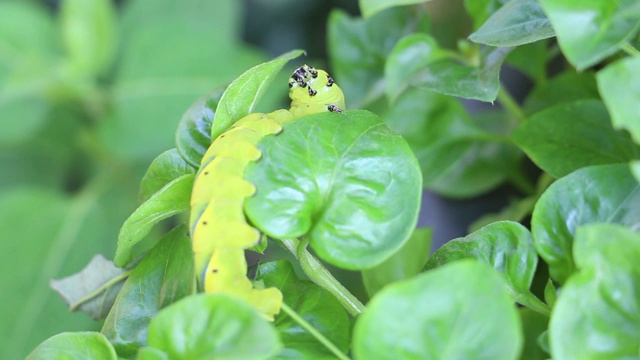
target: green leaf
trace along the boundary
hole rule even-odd
[[[423,187],[449,197],[464,198],[479,195],[502,183],[513,170],[521,157],[521,153],[515,146],[498,141],[503,135],[491,133],[481,128],[470,119],[460,102],[453,98],[429,91],[413,89],[401,96],[393,107],[383,115],[383,120],[392,130],[405,138],[418,159],[423,175]],[[478,124],[486,125],[495,124],[498,131],[508,133],[512,126],[504,116],[479,119]]]
[[[633,359],[638,358],[638,335],[640,331],[640,294],[637,285],[640,281],[640,268],[637,263],[640,256],[640,235],[628,228],[611,224],[593,224],[577,228],[574,246],[574,255],[578,272],[571,276],[563,287],[552,316],[549,329],[551,354],[556,359]]]
[[[474,29],[478,29],[488,18],[504,5],[511,0],[464,0],[464,5],[467,12],[472,19],[473,19]]]
[[[598,88],[603,99],[611,116],[611,121],[615,129],[624,129],[628,130],[635,142],[640,144],[640,120],[639,116],[640,112],[640,70],[640,58],[634,57],[621,60],[609,65],[597,73]]]
[[[27,356],[26,360],[74,359],[118,360],[115,350],[108,341],[102,334],[95,332],[66,332],[53,336],[42,343]]]
[[[122,267],[131,261],[133,247],[138,243],[150,232],[154,225],[167,218],[190,209],[190,196],[195,176],[194,174],[188,174],[179,177],[169,183],[153,195],[135,210],[123,224],[118,237],[118,243],[116,253],[114,259],[115,264]]]
[[[49,281],[51,288],[57,292],[63,299],[71,311],[81,311],[86,313],[91,316],[94,320],[104,319],[112,307],[116,297],[123,285],[127,275],[125,270],[117,267],[110,261],[98,253],[85,268],[77,273],[62,279]]]
[[[305,117],[285,125],[282,135],[266,137],[257,145],[264,157],[258,162],[249,164],[244,178],[258,187],[256,194],[245,201],[245,212],[253,224],[272,238],[282,239],[308,235],[312,249],[323,259],[335,265],[349,269],[361,269],[371,267],[383,261],[400,248],[409,237],[416,224],[421,194],[421,178],[418,165],[407,143],[398,135],[392,133],[376,115],[363,110],[355,110],[344,113],[321,113]]]
[[[570,63],[576,66],[579,71],[596,64],[606,57],[614,53],[628,40],[635,34],[638,28],[639,16],[637,1],[633,0],[607,1],[596,1],[586,2],[578,0],[538,0],[551,22],[556,33],[560,47]]]
[[[195,291],[195,277],[193,259],[190,240],[185,226],[179,226],[167,234],[142,260],[132,272],[119,293],[115,303],[105,321],[102,332],[116,348],[119,355],[124,357],[133,356],[140,347],[146,345],[147,335],[147,328],[151,320],[157,315],[160,310]]]
[[[520,125],[512,134],[512,138],[519,147],[542,169],[557,178],[564,176],[578,169],[592,165],[606,164],[626,162],[640,157],[640,147],[633,142],[627,133],[613,129],[604,104],[597,100],[582,100],[574,102],[561,104],[536,113]]]
[[[566,71],[548,80],[537,85],[525,100],[524,108],[528,114],[532,114],[559,104],[585,99],[599,99],[599,96],[594,74],[590,72],[577,73],[574,71]]]
[[[632,161],[630,164],[630,169],[632,173],[638,182],[640,182],[640,161]]]
[[[521,360],[545,360],[550,358],[549,354],[538,345],[538,338],[547,330],[549,319],[548,317],[535,312],[527,308],[518,309],[522,325],[522,331],[524,335],[524,345],[520,359]]]
[[[428,2],[430,0],[359,0],[359,7],[363,17],[365,18],[369,18],[383,10],[393,7],[407,5],[420,4]]]
[[[549,41],[538,41],[536,42],[520,46],[519,46],[510,52],[505,61],[509,66],[519,70],[531,78],[535,84],[540,84],[547,83],[547,59],[549,55]],[[572,74],[578,74],[572,71],[571,71]]]
[[[287,62],[300,56],[304,52],[301,50],[294,50],[284,54],[273,60],[256,66],[250,69],[241,75],[236,79],[227,87],[220,100],[215,113],[211,131],[211,138],[215,139],[225,131],[236,121],[253,112],[258,101],[263,95],[274,78]]]
[[[492,267],[503,276],[507,289],[515,301],[527,306],[545,307],[530,291],[531,284],[537,267],[538,257],[533,246],[531,235],[528,229],[516,222],[502,221],[487,225],[479,230],[464,237],[452,240],[446,243],[432,255],[426,265],[426,269],[436,268],[451,262],[458,261],[462,259],[476,259]]]
[[[186,162],[176,149],[172,149],[164,152],[157,157],[151,164],[147,170],[141,181],[140,188],[141,199],[146,200],[151,196],[160,190],[169,183],[184,175],[195,174],[196,169]]]
[[[627,164],[593,166],[581,169],[557,181],[548,188],[537,203],[532,216],[531,225],[535,248],[540,256],[548,263],[551,277],[562,284],[576,270],[572,254],[573,239],[577,226],[597,222],[617,223],[636,228],[640,225],[640,221],[636,204],[640,203],[640,186],[631,175]]]
[[[282,346],[275,328],[248,304],[234,298],[220,294],[201,294],[188,297],[162,311],[152,321],[149,328],[148,342],[149,346],[162,351],[167,354],[167,358],[179,360],[232,359],[254,360],[269,359],[280,351]]]
[[[551,23],[536,0],[513,0],[508,2],[497,11],[491,15],[487,21],[475,32],[469,36],[469,40],[478,43],[500,47],[517,46],[534,42],[555,36]]]
[[[395,253],[389,258],[380,264],[370,269],[362,271],[363,282],[368,294],[372,296],[385,286],[391,283],[407,279],[416,275],[422,270],[429,257],[432,241],[432,232],[430,228],[415,229],[408,241]]]
[[[91,1],[77,0],[62,0],[60,10],[60,17],[62,38],[72,67],[81,74],[91,76],[102,74],[112,64],[116,51],[117,40],[116,17],[116,10],[112,0],[95,0]]]
[[[176,131],[176,146],[178,151],[185,161],[196,168],[199,168],[201,160],[206,151],[211,144],[211,128],[216,108],[224,91],[224,88],[220,88],[196,101],[194,104],[189,107],[182,117]]]
[[[516,308],[504,290],[503,282],[493,269],[476,261],[464,260],[422,274],[418,277],[388,286],[375,296],[368,305],[368,310],[357,319],[354,331],[353,351],[356,359],[407,359],[492,359],[518,359],[523,340]]]
[[[416,32],[423,32],[428,30],[429,25],[427,16],[414,8],[405,8],[400,7],[385,10],[365,20],[357,17],[352,18],[346,13],[340,10],[333,10],[329,16],[328,33],[328,50],[330,54],[334,77],[344,92],[349,108],[360,108],[373,103],[384,94],[384,74],[385,62],[397,41],[406,35]]]
[[[256,279],[263,282],[266,287],[275,287],[281,290],[283,294],[284,302],[343,352],[347,353],[350,346],[350,320],[345,310],[335,297],[311,282],[298,279],[289,261],[283,260],[261,264],[258,268]],[[284,312],[276,317],[274,324],[285,346],[277,358],[306,359],[312,360],[323,359],[335,359],[331,352],[326,348],[312,335]]]

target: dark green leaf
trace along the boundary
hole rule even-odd
[[[559,104],[584,99],[599,99],[598,91],[595,79],[593,73],[589,72],[577,73],[574,71],[566,71],[554,77],[548,81],[538,84],[527,98],[524,105],[525,110],[530,114],[540,111]]]
[[[26,360],[76,359],[111,360],[117,360],[117,356],[115,350],[104,336],[97,332],[66,332],[54,336],[46,340],[30,353]]]
[[[391,285],[384,289],[371,300],[367,311],[358,318],[355,326],[353,350],[356,359],[394,360],[399,359],[492,359],[514,360],[518,358],[523,342],[519,319],[514,305],[504,289],[503,282],[497,273],[488,266],[472,260],[463,260],[423,274],[415,278]]]
[[[397,252],[380,264],[370,269],[362,271],[362,276],[364,284],[368,294],[372,296],[385,286],[391,283],[407,279],[419,273],[423,268],[429,257],[432,241],[432,232],[430,228],[414,229],[414,231],[409,239]]]
[[[577,228],[574,246],[574,255],[578,272],[571,276],[563,287],[552,316],[549,329],[551,355],[557,359],[634,359],[638,357],[638,336],[640,330],[640,290],[637,285],[640,281],[640,268],[637,263],[640,258],[640,235],[628,228],[611,224],[593,224]]]
[[[551,37],[555,35],[550,22],[536,0],[511,0],[490,16],[488,20],[475,32],[469,36],[469,40],[486,45],[503,47],[516,46],[534,42]]]
[[[549,41],[537,41],[537,42],[519,46],[511,51],[505,60],[506,64],[519,70],[528,76],[537,84],[546,83],[547,73],[547,57],[549,56],[548,45]],[[576,74],[574,71],[570,73]]]
[[[425,3],[430,0],[359,0],[359,4],[360,10],[364,18],[369,18],[374,15],[385,9],[398,6],[418,4]]]
[[[513,132],[512,137],[518,146],[542,169],[557,178],[564,176],[578,169],[592,165],[619,163],[640,157],[640,147],[633,142],[627,133],[613,129],[604,104],[597,100],[582,100],[574,102],[562,104],[536,113],[524,122]]]
[[[488,18],[504,5],[511,0],[464,0],[464,5],[466,10],[469,15],[473,19],[474,29],[478,29]]]
[[[567,58],[578,70],[582,70],[595,64],[615,52],[637,31],[640,14],[637,0],[603,1],[586,2],[578,0],[538,0],[551,22],[556,33],[560,47]]]
[[[81,311],[86,313],[91,316],[94,320],[104,319],[110,310],[126,278],[127,274],[124,269],[119,268],[98,253],[83,270],[75,274],[65,278],[57,280],[51,280],[50,285],[63,299],[71,311]]]
[[[252,223],[271,237],[279,239],[308,236],[313,250],[323,259],[335,265],[350,269],[370,268],[386,259],[407,241],[416,223],[421,194],[421,178],[418,165],[405,140],[390,131],[375,114],[362,110],[354,110],[343,113],[321,113],[305,117],[285,125],[282,135],[263,138],[258,147],[264,156],[259,162],[249,164],[244,178],[258,187],[256,194],[245,201],[245,211]]]
[[[236,121],[253,112],[254,108],[259,100],[263,95],[274,78],[287,62],[300,56],[303,52],[302,50],[294,50],[280,56],[273,60],[256,66],[250,69],[241,75],[236,79],[227,87],[220,100],[215,113],[211,131],[211,138],[214,139],[224,132]]]
[[[594,166],[581,169],[557,181],[549,187],[539,200],[534,210],[531,223],[534,245],[538,253],[549,265],[549,271],[553,279],[562,283],[576,270],[572,255],[573,239],[577,226],[597,222],[619,223],[636,229],[640,224],[637,205],[640,201],[640,187],[631,174],[627,164]]]
[[[148,324],[161,309],[194,292],[195,288],[195,277],[193,259],[190,240],[185,226],[179,226],[169,233],[147,254],[133,271],[122,288],[111,311],[105,321],[102,332],[116,348],[120,356],[133,356],[138,348],[146,344]]]
[[[640,144],[640,102],[638,101],[640,94],[640,58],[634,57],[618,61],[609,65],[597,74],[598,87],[604,101],[611,116],[612,125],[617,129],[627,129],[636,143]]]
[[[286,260],[275,262],[270,262],[259,266],[256,279],[263,282],[266,287],[276,287],[282,291],[285,303],[342,351],[347,354],[350,346],[350,320],[345,310],[335,297],[311,282],[298,279],[291,264]],[[285,347],[277,358],[306,359],[312,360],[329,359],[336,359],[327,349],[295,321],[285,313],[281,313],[276,319],[274,324],[279,333]]]
[[[156,224],[165,219],[190,209],[190,196],[195,176],[194,174],[188,174],[179,177],[169,183],[153,195],[135,210],[123,224],[118,237],[118,243],[114,261],[117,266],[123,266],[131,261],[133,247],[143,239]]]
[[[221,88],[201,98],[188,108],[182,117],[176,131],[176,146],[179,152],[187,163],[197,168],[200,166],[201,159],[211,143],[211,128],[216,108],[225,88]]]
[[[520,308],[519,313],[522,325],[522,329],[524,336],[524,346],[520,360],[545,360],[550,358],[549,354],[538,345],[538,339],[542,333],[547,330],[549,319],[548,317],[535,312],[527,308]]]
[[[376,14],[368,19],[352,18],[347,14],[339,10],[333,10],[329,17],[328,34],[329,51],[335,78],[346,95],[348,107],[353,108],[360,108],[377,100],[384,94],[384,72],[385,62],[397,41],[406,35],[416,32],[428,31],[428,21],[425,14],[413,8],[391,8]]]
[[[149,328],[148,342],[149,346],[165,352],[168,358],[176,360],[235,359],[251,360],[270,359],[281,350],[282,346],[275,328],[248,304],[234,298],[220,294],[201,294],[188,297],[162,311],[152,321]],[[156,356],[151,359],[160,358]]]
[[[146,200],[151,196],[160,190],[169,183],[184,175],[196,173],[196,169],[186,162],[176,149],[172,149],[164,152],[157,157],[150,165],[141,181],[140,190],[141,199]]]

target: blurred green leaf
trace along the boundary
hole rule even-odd
[[[518,359],[523,341],[518,314],[514,305],[504,289],[503,281],[497,273],[488,266],[472,260],[462,260],[422,274],[415,278],[392,284],[376,295],[368,305],[368,310],[357,319],[354,331],[353,351],[356,359],[408,359],[432,359],[453,358],[482,360],[487,359]]]
[[[167,358],[178,360],[233,359],[253,360],[270,359],[280,351],[282,347],[275,328],[249,305],[237,299],[221,294],[201,294],[188,297],[162,311],[152,320],[149,328],[148,341],[149,346],[157,349],[167,354]],[[186,338],[183,334],[190,334]]]
[[[41,343],[25,360],[75,359],[113,360],[117,360],[118,358],[114,349],[105,337],[101,334],[97,332],[65,332],[54,336]]]
[[[104,319],[109,312],[126,278],[127,272],[123,269],[116,267],[113,262],[106,259],[101,254],[97,254],[92,259],[80,272],[61,279],[51,279],[50,284],[51,288],[57,292],[63,299],[71,311],[81,311],[86,313],[96,320]]]
[[[102,74],[113,63],[117,46],[116,9],[112,0],[94,0],[90,1],[80,0],[62,0],[60,8],[60,18],[62,38],[69,57],[70,63],[74,70],[83,75],[93,76]]]
[[[609,65],[597,73],[598,88],[611,116],[611,122],[616,129],[627,129],[637,144],[640,144],[640,103],[638,100],[640,97],[640,58],[633,57],[621,60]]]
[[[388,8],[407,5],[420,4],[428,2],[430,0],[359,0],[359,7],[363,17],[365,18],[369,18],[383,10]]]
[[[629,228],[612,224],[592,224],[577,228],[574,246],[574,256],[578,272],[572,275],[565,284],[556,304],[549,328],[551,355],[557,359],[633,359],[638,357],[638,335],[640,331],[640,292],[637,285],[640,281],[640,268],[637,263],[640,256],[640,235]]]
[[[115,303],[105,321],[102,332],[114,346],[120,356],[129,357],[134,356],[139,347],[146,345],[147,335],[147,328],[151,320],[157,315],[160,310],[195,291],[195,277],[193,259],[190,240],[185,226],[179,226],[167,234],[142,260],[132,272],[119,293]]]
[[[569,175],[554,182],[545,192],[537,203],[532,216],[531,225],[535,249],[548,265],[551,277],[559,283],[564,283],[575,270],[572,247],[576,228],[581,225],[598,222],[622,224],[636,229],[640,224],[637,205],[640,201],[640,186],[630,173],[627,164],[593,166],[578,170]]]
[[[632,161],[630,164],[630,168],[632,173],[638,182],[640,182],[640,161]]]
[[[304,52],[301,50],[294,50],[280,56],[273,60],[256,66],[250,69],[241,75],[230,84],[226,89],[219,102],[215,113],[211,131],[211,138],[215,139],[225,131],[236,121],[253,112],[255,106],[277,74],[288,61],[300,56]]]
[[[476,31],[469,36],[469,40],[474,42],[488,45],[502,47],[517,46],[534,42],[555,36],[551,23],[536,0],[511,0],[490,16],[488,20]]]
[[[407,241],[416,224],[421,194],[421,177],[416,160],[404,139],[390,131],[375,114],[362,110],[352,110],[345,113],[319,113],[299,119],[286,125],[281,135],[265,137],[258,145],[263,157],[259,162],[249,164],[244,177],[260,189],[245,202],[245,212],[254,225],[271,237],[281,239],[308,235],[312,249],[323,259],[338,266],[350,269],[368,268],[382,262]]]
[[[552,24],[557,36],[559,45],[569,62],[575,66],[579,71],[596,64],[606,57],[619,50],[622,45],[636,33],[640,17],[640,8],[636,0],[604,1],[594,1],[586,2],[578,0],[539,0],[540,4],[544,10]]]
[[[195,174],[196,169],[187,163],[179,153],[177,149],[172,149],[164,152],[157,157],[150,165],[141,181],[140,189],[141,199],[146,200],[165,186],[172,181],[182,176],[190,174]]]
[[[342,351],[347,354],[350,346],[350,320],[345,310],[335,297],[311,282],[298,279],[289,261],[282,260],[261,264],[258,268],[256,280],[264,282],[265,287],[276,287],[282,291],[285,303]],[[284,312],[277,316],[274,324],[280,335],[284,348],[277,357],[279,358],[304,359],[315,360],[336,358],[320,342]]]
[[[118,266],[123,266],[131,261],[133,247],[138,243],[150,232],[154,225],[167,218],[190,209],[190,196],[195,174],[187,174],[179,177],[167,184],[148,199],[141,205],[127,218],[122,227],[118,236],[118,242],[114,262]]]
[[[379,291],[385,286],[391,283],[407,279],[418,274],[423,268],[429,257],[432,243],[432,233],[431,228],[422,228],[414,230],[410,238],[397,252],[380,264],[370,269],[362,271],[363,282],[368,294],[372,296]]]
[[[532,114],[559,104],[571,102],[584,99],[599,99],[598,91],[593,72],[586,72],[578,73],[574,71],[566,71],[546,81],[537,84],[533,90],[526,99],[524,105],[524,109],[528,114]]]
[[[466,10],[469,15],[473,19],[474,29],[478,29],[489,17],[497,11],[504,5],[511,0],[464,0],[464,5]]]
[[[527,308],[519,308],[518,310],[522,325],[522,330],[524,337],[524,345],[522,355],[519,359],[522,360],[545,360],[550,358],[549,354],[538,345],[538,339],[543,332],[547,330],[549,319],[550,318],[535,312]]]
[[[384,94],[384,72],[385,62],[397,41],[406,35],[416,32],[423,32],[428,30],[429,24],[427,16],[414,8],[405,8],[399,7],[386,10],[376,14],[369,19],[353,18],[341,10],[333,10],[329,16],[328,31],[328,45],[334,77],[344,92],[349,108],[360,108],[372,103]]]
[[[627,133],[613,129],[605,106],[599,100],[581,100],[575,102],[561,104],[536,113],[520,125],[512,134],[512,138],[519,147],[541,168],[553,176],[559,178],[585,166],[626,162],[640,157],[640,147],[633,142]]]
[[[547,62],[549,41],[536,41],[536,42],[516,47],[516,48],[511,51],[505,60],[506,64],[519,70],[528,76],[537,84],[545,83],[547,79]],[[576,74],[574,71],[570,73]]]

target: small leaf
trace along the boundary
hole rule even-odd
[[[172,181],[184,175],[191,174],[195,174],[196,169],[186,162],[176,149],[172,149],[164,152],[157,157],[153,161],[147,170],[141,181],[140,188],[141,199],[146,200],[165,186]]]
[[[541,168],[553,176],[559,178],[585,166],[626,162],[640,157],[640,147],[633,142],[627,133],[620,131],[615,131],[612,127],[604,104],[597,100],[583,100],[559,105],[536,113],[524,122],[512,133],[512,137],[518,146]]]
[[[534,42],[555,36],[554,32],[550,22],[536,0],[513,0],[508,2],[497,11],[475,32],[469,36],[469,40],[474,42],[493,46],[502,47],[517,46]]]
[[[282,347],[274,327],[249,305],[237,299],[221,294],[201,294],[187,297],[159,313],[151,322],[149,329],[148,342],[149,346],[157,349],[167,354],[167,358],[178,360],[219,359],[234,359],[253,360],[270,359],[279,352]]]
[[[221,88],[201,98],[188,108],[182,117],[176,131],[176,146],[178,151],[187,163],[197,168],[200,166],[201,159],[211,143],[211,128],[216,108],[225,89]]]
[[[97,332],[66,332],[53,336],[42,343],[27,356],[26,360],[74,359],[113,360],[117,360],[118,358],[114,349],[105,337],[101,334]]]
[[[147,326],[160,310],[195,291],[195,273],[190,241],[185,226],[178,226],[170,232],[147,254],[133,271],[119,293],[115,303],[105,321],[102,332],[116,348],[120,356],[133,356],[138,348],[146,344],[147,334]]]
[[[416,275],[422,270],[429,257],[432,241],[432,232],[430,228],[423,228],[414,230],[410,238],[397,252],[380,264],[370,269],[362,271],[363,282],[368,294],[372,296],[385,286],[391,283],[407,279]]]
[[[549,18],[557,35],[559,45],[569,62],[581,70],[596,64],[603,59],[617,51],[637,30],[640,17],[639,8],[635,0],[606,1],[587,2],[572,0],[539,0],[540,4]]]
[[[362,110],[352,110],[343,114],[326,112],[305,117],[285,125],[282,135],[266,137],[257,145],[264,156],[259,162],[249,164],[244,178],[257,186],[256,194],[245,201],[245,212],[253,224],[272,238],[281,239],[307,235],[314,251],[323,259],[335,265],[350,269],[370,268],[386,259],[407,241],[416,224],[421,194],[421,178],[418,165],[405,140],[390,131],[375,114]]]
[[[624,129],[628,130],[635,142],[640,145],[640,103],[638,100],[640,97],[640,58],[634,57],[621,60],[609,65],[597,73],[598,88],[603,99],[611,116],[611,121],[615,129]]]
[[[407,5],[420,4],[428,2],[430,0],[359,0],[359,7],[363,17],[365,18],[369,18],[372,16],[385,9],[393,7]]]
[[[531,78],[535,84],[541,84],[548,83],[547,78],[547,60],[549,56],[549,41],[536,41],[538,42],[531,43],[517,47],[510,52],[505,61],[509,66],[518,70],[519,70]],[[572,71],[571,73],[578,74]]]
[[[256,66],[250,69],[241,75],[230,84],[226,89],[220,100],[215,113],[211,131],[211,138],[214,139],[224,132],[236,121],[253,112],[255,106],[277,74],[288,61],[298,57],[304,52],[301,50],[294,50],[280,56],[273,60]]]
[[[565,284],[555,306],[549,329],[551,355],[556,359],[633,359],[638,357],[638,334],[640,334],[640,295],[637,285],[640,281],[640,268],[637,263],[640,256],[640,235],[628,228],[612,224],[592,224],[577,228],[574,246],[574,255],[578,272],[572,275]]]
[[[631,175],[627,164],[618,164],[614,165],[600,165],[581,169],[553,183],[540,198],[533,212],[531,223],[532,233],[536,250],[549,266],[551,278],[563,284],[575,270],[572,247],[576,228],[581,225],[597,222],[602,222],[622,224],[634,228],[640,227],[640,220],[636,204],[640,202],[640,186]]]
[[[98,253],[83,270],[71,276],[58,280],[51,280],[50,285],[63,299],[72,311],[81,311],[87,313],[95,320],[104,319],[110,310],[125,280],[125,270],[117,267],[110,261]]]
[[[166,185],[138,207],[123,224],[118,237],[118,245],[114,259],[114,263],[118,266],[123,266],[131,261],[133,247],[143,239],[158,222],[177,214],[189,210],[190,206],[189,202],[195,174],[187,174],[177,178]]]
[[[417,277],[388,286],[375,296],[368,305],[368,309],[357,320],[354,331],[353,349],[356,360],[373,359],[384,360],[408,359],[491,359],[518,360],[523,341],[518,314],[510,298],[504,290],[503,282],[498,274],[488,266],[472,260],[462,260],[422,274]]]

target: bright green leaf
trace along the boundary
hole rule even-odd
[[[640,57],[634,57],[621,60],[609,65],[597,73],[598,87],[604,101],[611,116],[611,121],[615,129],[627,129],[637,144],[640,144]]]
[[[640,186],[630,173],[627,164],[593,166],[581,169],[553,183],[542,196],[535,207],[532,217],[531,226],[535,247],[538,253],[549,265],[549,271],[553,279],[562,283],[576,270],[572,254],[573,240],[576,228],[581,225],[597,222],[602,222],[622,224],[634,228],[640,226],[637,205],[640,201]]]
[[[601,1],[561,0],[538,0],[551,22],[556,33],[560,47],[570,63],[576,66],[579,71],[596,64],[606,57],[614,53],[637,31],[640,16],[637,0]]]
[[[149,328],[148,341],[149,346],[162,351],[171,359],[178,360],[235,359],[252,360],[270,359],[281,350],[282,346],[274,327],[249,305],[237,299],[221,294],[201,294],[188,297],[167,308],[159,313],[152,321]]]
[[[408,239],[416,224],[421,194],[421,178],[418,165],[405,140],[390,131],[375,114],[362,110],[352,110],[345,113],[322,113],[304,117],[286,125],[282,134],[264,138],[258,145],[264,157],[258,162],[249,164],[244,178],[258,187],[257,193],[245,201],[245,211],[252,223],[271,237],[279,239],[308,236],[312,248],[321,258],[335,265],[350,269],[359,269],[371,267],[381,262],[395,252]]]
[[[538,41],[544,39],[552,37],[555,35],[550,23],[545,14],[536,0],[511,0],[494,13],[478,30],[469,36],[469,40],[478,43],[494,46],[506,47],[511,46],[517,46]]]
[[[505,360],[518,359],[523,342],[519,318],[514,305],[504,289],[503,281],[497,273],[488,266],[472,260],[462,260],[422,274],[418,277],[391,285],[384,289],[371,300],[366,311],[358,318],[355,326],[353,347],[355,358],[359,360],[371,359],[386,360],[406,359],[461,359],[490,360],[501,359]]]
[[[399,6],[418,4],[425,3],[430,0],[359,0],[359,4],[360,10],[364,18],[369,18],[381,11],[388,8]]]
[[[194,292],[195,288],[195,277],[193,259],[190,240],[185,226],[179,226],[166,235],[141,261],[132,272],[119,293],[115,303],[105,321],[102,332],[116,348],[120,356],[133,356],[138,348],[146,344],[147,330],[149,323],[158,313],[161,309]]]
[[[176,149],[172,149],[164,152],[157,157],[151,164],[147,170],[141,181],[140,188],[141,199],[146,200],[155,193],[172,181],[184,175],[191,174],[195,174],[196,169],[186,162]]]
[[[478,29],[489,17],[497,11],[504,5],[511,0],[464,0],[464,5],[467,12],[472,19],[473,19],[474,29]]]
[[[54,336],[41,343],[34,351],[27,356],[26,360],[75,359],[110,360],[117,360],[117,356],[115,350],[104,336],[97,332],[65,332]]]
[[[559,104],[585,99],[599,99],[598,91],[593,72],[586,72],[578,73],[574,71],[566,71],[546,81],[538,84],[528,96],[525,101],[524,108],[528,114],[532,114]]]
[[[512,137],[518,146],[541,168],[553,176],[559,178],[585,166],[626,162],[640,157],[640,147],[633,142],[627,133],[613,129],[604,104],[597,100],[582,100],[558,105],[536,113],[524,122],[512,133]]]
[[[632,161],[630,164],[630,168],[632,173],[638,182],[640,182],[640,161]]]
[[[551,355],[557,359],[636,359],[638,355],[638,337],[640,331],[640,291],[637,285],[640,281],[640,268],[637,263],[640,256],[640,235],[628,228],[611,224],[593,224],[577,228],[574,246],[574,255],[578,272],[571,276],[565,284],[555,306],[549,329]]]
[[[169,183],[144,202],[123,224],[118,237],[118,241],[117,250],[114,259],[114,263],[118,266],[123,266],[132,260],[131,257],[133,247],[143,239],[157,223],[164,219],[188,210],[190,207],[190,196],[195,176],[194,174],[188,174],[179,177]]]
[[[244,117],[252,112],[258,101],[266,91],[269,85],[287,62],[300,56],[304,52],[301,50],[294,50],[280,56],[273,60],[256,66],[250,69],[241,75],[236,79],[227,87],[220,100],[215,113],[211,131],[211,138],[214,139],[224,132],[236,121]]]
[[[362,271],[363,282],[368,294],[372,296],[385,286],[391,283],[407,279],[419,273],[426,263],[430,253],[432,241],[432,232],[430,228],[415,229],[408,241],[395,253],[389,258],[380,264],[370,269]]]

